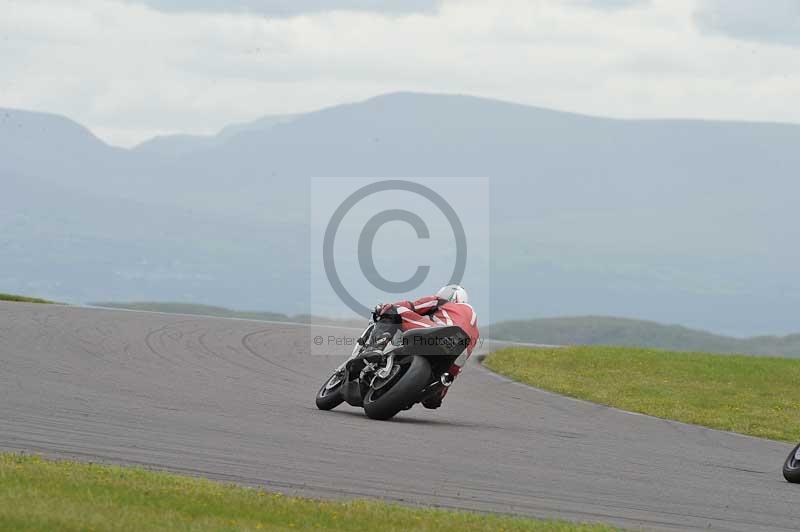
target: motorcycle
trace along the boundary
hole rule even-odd
[[[443,388],[449,387],[453,379],[448,371],[454,361],[465,351],[469,344],[469,337],[458,326],[446,326],[416,329],[403,332],[395,318],[374,316],[357,341],[350,357],[337,368],[316,394],[316,406],[322,410],[330,410],[345,402],[356,407],[362,407],[369,418],[380,420],[387,420],[421,402],[443,392]]]
[[[783,475],[786,480],[791,483],[800,483],[800,444],[797,445],[789,455],[786,460],[783,467]]]

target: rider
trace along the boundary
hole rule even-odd
[[[479,333],[476,314],[474,310],[468,303],[468,295],[465,289],[458,285],[448,285],[439,290],[436,295],[423,297],[414,301],[401,301],[391,304],[383,304],[375,307],[374,312],[375,316],[394,315],[400,320],[402,330],[407,331],[413,329],[454,325],[460,327],[469,338],[469,343],[466,348],[455,361],[443,378],[443,383],[447,383],[440,394],[426,399],[422,404],[427,408],[434,409],[439,407],[451,383],[460,372],[478,341]]]

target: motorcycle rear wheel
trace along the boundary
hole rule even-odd
[[[783,467],[783,475],[786,480],[791,483],[800,483],[800,460],[797,459],[797,452],[800,448],[800,444],[795,447],[789,455]]]
[[[414,356],[399,361],[401,375],[399,377],[389,376],[390,381],[396,378],[396,382],[388,382],[383,384],[391,386],[388,390],[370,387],[364,398],[364,408],[366,415],[372,419],[381,420],[388,420],[417,401],[421,392],[429,383],[431,376],[431,366],[426,358],[419,356]]]

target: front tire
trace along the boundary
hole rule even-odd
[[[783,467],[783,475],[786,480],[791,483],[800,483],[800,461],[797,457],[797,453],[800,448],[800,444],[794,448],[788,457]]]
[[[389,381],[390,388],[385,391],[370,387],[364,398],[364,409],[367,416],[377,420],[388,420],[404,409],[412,405],[419,397],[420,392],[428,385],[431,377],[431,369],[430,364],[426,358],[419,356],[413,356],[402,360],[397,363],[402,373],[393,384]],[[392,375],[388,379],[393,379]]]
[[[341,372],[333,375],[325,382],[316,395],[316,405],[319,410],[330,410],[336,407],[344,401],[341,391],[342,384],[344,381],[344,374]]]

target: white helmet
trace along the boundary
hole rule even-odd
[[[440,299],[446,300],[451,302],[460,303],[468,303],[468,295],[466,290],[459,285],[448,285],[439,290],[436,295]]]

